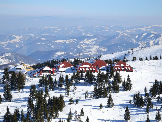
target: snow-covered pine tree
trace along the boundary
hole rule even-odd
[[[107,101],[107,106],[109,107],[113,107],[114,105],[113,100],[111,95],[110,93]]]
[[[20,119],[20,114],[18,109],[15,109],[13,116],[13,122],[18,122]]]
[[[70,89],[70,81],[68,77],[68,75],[66,75],[65,80],[66,88],[65,86],[66,91],[66,94],[69,95]]]
[[[9,76],[8,68],[5,68],[4,70],[4,74],[2,79],[3,83],[8,83],[10,79]]]
[[[112,81],[112,86],[113,92],[118,93],[119,91],[119,85],[117,79],[114,79],[113,83]]]
[[[11,90],[11,89],[8,84],[5,84],[4,89],[4,94],[3,95],[5,100],[11,102],[12,97]]]
[[[124,118],[126,121],[130,120],[130,113],[127,105],[125,112],[124,117]]]
[[[144,122],[150,122],[149,115],[147,115],[147,120]]]
[[[14,90],[18,89],[18,80],[15,72],[14,71],[11,75],[10,81],[11,83],[11,89]]]
[[[161,118],[160,112],[159,110],[156,114],[155,120],[158,120],[156,121],[160,122]]]
[[[80,114],[80,116],[84,116],[84,112],[82,107]]]
[[[103,107],[102,102],[100,105],[100,109],[104,108]]]
[[[89,119],[87,115],[86,122],[89,122]]]
[[[68,115],[67,122],[70,122],[72,119],[72,113],[70,108],[70,111]]]
[[[2,101],[2,99],[1,94],[0,96],[0,105]]]
[[[59,82],[58,86],[61,87],[62,87],[64,82],[64,79],[61,75],[59,78]]]
[[[25,118],[24,113],[22,108],[21,115],[20,119],[22,121],[20,122],[24,122]]]
[[[54,86],[53,77],[52,79],[51,75],[48,76],[49,88],[50,90],[54,90]]]
[[[131,80],[129,74],[127,77],[126,86],[126,90],[129,90],[130,91],[132,87],[132,85]]]
[[[19,71],[17,78],[17,82],[18,86],[17,84],[19,92],[21,88],[22,90],[25,84],[25,80],[26,80],[24,75],[20,72]]]
[[[3,122],[12,122],[13,121],[12,116],[9,110],[8,105],[7,108],[7,112],[5,113]]]

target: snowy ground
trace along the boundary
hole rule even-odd
[[[142,49],[138,47],[139,48],[134,48],[133,51],[131,50],[124,51],[120,52],[118,52],[111,54],[102,55],[101,59],[103,60],[112,59],[123,59],[124,57],[125,56],[127,60],[132,60],[134,56],[135,58],[136,56],[137,61],[139,58],[143,58],[145,61],[146,56],[149,60],[151,55],[152,59],[154,56],[158,56],[158,59],[162,53],[162,44],[160,45],[155,45],[150,47],[142,48]]]
[[[88,115],[90,122],[103,122],[101,121],[123,122],[124,120],[125,107],[128,106],[131,114],[131,122],[143,122],[145,121],[147,116],[146,115],[145,108],[137,108],[132,105],[129,104],[129,100],[133,100],[132,95],[137,92],[144,93],[144,88],[146,87],[149,89],[152,85],[155,80],[156,79],[160,81],[162,81],[162,60],[153,60],[149,61],[139,61],[131,62],[133,61],[127,62],[134,68],[134,72],[121,72],[122,79],[126,79],[128,74],[129,74],[132,81],[133,87],[131,91],[121,91],[118,93],[112,93],[112,95],[114,102],[114,107],[112,108],[108,108],[106,107],[107,103],[107,98],[93,99],[91,96],[94,87],[83,82],[79,83],[81,84],[76,85],[76,91],[75,89],[73,93],[74,86],[71,87],[71,91],[69,96],[65,95],[65,91],[64,90],[60,90],[50,91],[50,96],[60,96],[61,93],[64,97],[66,106],[65,107],[62,112],[59,113],[59,118],[63,119],[64,121],[67,117],[70,110],[71,108],[72,113],[77,112],[78,115],[83,107],[84,112],[84,116],[81,117],[82,120],[85,121]],[[23,109],[25,112],[27,109],[27,101],[31,84],[38,84],[38,82],[39,78],[28,78],[26,85],[24,90],[20,92],[16,91],[12,91],[12,93],[13,97],[12,102],[2,102],[0,105],[0,122],[3,118],[4,113],[5,114],[7,105],[12,113],[14,111],[14,109],[19,108],[19,110]],[[79,99],[79,103],[77,104],[73,104],[69,105],[68,102],[70,98],[73,98],[73,100]],[[156,109],[152,111],[150,113],[150,120],[155,120]],[[0,94],[3,98],[3,87],[1,84],[0,89]],[[85,92],[87,91],[89,92],[89,96],[86,100],[85,98]],[[99,109],[99,105],[102,103],[103,107],[102,109]],[[56,122],[60,119],[55,119],[51,122]],[[161,107],[157,104],[157,106],[154,106],[154,109],[157,107]],[[58,78],[58,74],[56,77]],[[74,121],[74,116],[73,119]]]
[[[64,109],[62,113],[61,112],[59,118],[66,118],[68,113],[70,110],[74,113],[76,110],[79,114],[82,107],[86,115],[81,119],[84,121],[88,115],[90,122],[105,121],[121,122],[125,120],[124,119],[123,116],[125,112],[125,108],[127,105],[130,109],[131,115],[131,122],[143,122],[145,121],[147,116],[145,110],[145,108],[136,108],[129,104],[129,100],[132,100],[132,96],[134,93],[138,93],[138,90],[140,93],[144,93],[144,88],[146,87],[149,89],[152,84],[155,80],[155,79],[160,80],[162,80],[162,60],[157,60],[159,61],[145,61],[141,62],[139,61],[133,62],[129,62],[130,65],[134,67],[135,72],[121,72],[122,77],[123,79],[125,78],[126,79],[128,74],[129,74],[132,81],[133,87],[131,91],[120,91],[120,93],[112,93],[112,95],[114,102],[115,106],[112,108],[108,108],[106,107],[107,103],[107,98],[93,99],[91,98],[85,99],[84,94],[87,91],[92,92],[93,90],[93,86],[77,86],[76,94],[71,93],[71,97],[74,99],[80,97],[80,100],[78,104],[67,105]],[[150,113],[150,120],[155,120],[155,117],[156,111],[154,111]],[[101,109],[99,109],[99,105],[101,104],[101,102],[104,107]],[[160,107],[159,105],[158,108]],[[154,109],[156,108],[155,106]]]

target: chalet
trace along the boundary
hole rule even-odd
[[[21,65],[23,65],[24,69],[28,72],[29,71],[34,70],[32,67],[27,64],[22,63]]]
[[[115,72],[116,71],[120,71],[133,72],[133,68],[129,65],[125,63],[127,62],[120,61],[116,63],[114,67]]]
[[[65,72],[67,70],[65,69],[72,68],[74,66],[70,63],[66,61],[62,62],[61,63],[58,67],[59,69],[58,68],[59,72]]]
[[[16,73],[20,72],[24,74],[27,72],[24,67],[23,65],[18,65],[9,69],[9,73],[16,72]]]
[[[20,64],[15,65],[17,66],[13,66],[9,68],[9,73],[16,72],[16,73],[20,72],[24,74],[25,74],[30,71],[35,70],[33,68],[26,64],[22,63]]]
[[[97,68],[98,72],[99,70],[100,72],[105,74],[106,73],[106,69],[107,65],[105,61],[101,60],[96,60],[93,64],[93,66]]]
[[[78,69],[79,72],[87,72],[88,71],[97,72],[97,68],[92,65],[91,63],[85,62],[81,64]]]
[[[99,69],[102,67],[106,67],[107,65],[105,61],[101,60],[95,60],[97,61],[93,63],[93,66]]]
[[[50,75],[55,75],[53,74],[57,71],[56,70],[55,68],[51,68],[47,66],[46,66],[43,68],[36,71],[38,72],[35,72],[33,76],[36,77],[40,77]]]

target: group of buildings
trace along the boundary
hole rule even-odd
[[[99,71],[105,73],[106,73],[106,71],[108,64],[106,64],[106,62],[102,60],[96,60],[94,63],[84,62],[80,64],[76,67],[73,66],[70,62],[64,61],[59,64],[56,68],[51,68],[47,66],[46,66],[43,68],[38,71],[40,72],[37,72],[33,75],[34,77],[46,75],[55,75],[57,73],[65,73],[67,75],[74,74],[72,73],[79,71],[77,72],[87,73],[85,72],[89,71],[93,73],[98,73]]]
[[[61,62],[56,66],[52,68],[47,66],[37,69],[34,70],[33,68],[25,64],[22,64],[13,68],[12,68],[8,71],[14,71],[18,72],[20,71],[24,73],[26,73],[31,77],[40,77],[50,75],[56,75],[58,73],[62,73],[68,75],[70,75],[74,73],[74,72],[78,72],[87,73],[85,72],[89,71],[93,73],[97,73],[100,72],[105,74],[110,66],[105,61],[101,60],[96,60],[92,63],[88,62],[84,62],[80,64],[76,67],[73,66],[70,62],[66,61]],[[120,71],[133,72],[133,68],[129,65],[122,61],[119,61],[113,65],[114,71]]]

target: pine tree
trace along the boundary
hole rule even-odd
[[[73,104],[74,102],[73,98],[70,98],[69,100],[69,104]]]
[[[62,95],[60,95],[59,99],[59,103],[60,107],[59,105],[59,110],[62,111],[65,106],[65,104],[64,99]]]
[[[125,84],[125,88],[126,92],[128,89],[130,91],[132,87],[132,83],[131,82],[129,74],[127,77],[127,80]]]
[[[107,103],[108,108],[109,107],[113,107],[114,105],[113,100],[111,96],[111,94],[109,94],[108,100]]]
[[[124,117],[124,118],[126,121],[130,120],[130,113],[127,105],[125,112]]]
[[[65,79],[66,87],[65,87],[67,95],[69,95],[70,89],[70,82],[68,78],[68,75],[66,75]]]
[[[146,113],[149,113],[149,105],[147,103],[146,108]]]
[[[2,78],[3,82],[4,83],[8,83],[9,85],[9,79],[10,81],[9,75],[8,68],[5,68],[4,71],[3,80]]]
[[[139,101],[139,107],[143,107],[145,104],[144,100],[142,96],[140,96]]]
[[[20,117],[21,122],[24,122],[25,118],[24,113],[22,108],[21,115],[21,119]]]
[[[114,75],[114,68],[111,63],[110,68],[110,77],[111,79]]]
[[[59,78],[59,82],[58,86],[61,87],[63,86],[64,79],[61,75]]]
[[[75,102],[77,103],[75,104],[78,104],[79,100],[77,98]]]
[[[144,122],[150,122],[149,115],[147,115],[147,120]]]
[[[107,93],[110,93],[112,90],[111,82],[110,84],[109,82],[107,89]]]
[[[54,90],[54,86],[53,79],[51,76],[51,75],[48,76],[49,88],[50,90]]]
[[[25,122],[31,122],[30,117],[30,113],[28,111],[25,119]],[[38,119],[38,121],[39,121],[39,120]],[[40,120],[40,122],[41,122],[41,121]]]
[[[104,108],[103,107],[102,102],[100,105],[100,109]]]
[[[80,114],[80,116],[84,116],[84,112],[82,107]]]
[[[117,71],[114,77],[114,80],[117,80],[118,83],[121,83],[122,81],[122,80],[120,75]]]
[[[44,86],[45,78],[43,75],[41,79],[39,79],[39,86],[42,87]]]
[[[11,88],[12,90],[16,90],[18,88],[18,84],[16,83],[18,83],[16,74],[17,73],[13,72],[10,79],[11,84]]]
[[[29,94],[30,98],[35,99],[36,98],[36,94],[37,90],[36,92],[36,86],[35,85],[31,85],[30,92],[30,96]]]
[[[57,86],[57,82],[55,77],[54,84],[54,88],[58,87]]]
[[[70,122],[72,119],[72,113],[70,108],[70,111],[68,115],[67,122]]]
[[[20,72],[19,71],[17,79],[18,84],[18,88],[19,92],[21,88],[22,90],[25,84],[25,76]]]
[[[85,100],[88,96],[88,91],[86,91],[85,94]]]
[[[1,94],[0,96],[0,105],[2,101],[2,99]]]
[[[48,94],[49,91],[48,86],[45,86],[45,97],[49,96],[49,92]]]
[[[151,54],[150,56],[150,60],[152,60]]]
[[[145,94],[145,98],[147,95],[147,90],[146,86],[144,90]]]
[[[89,119],[87,115],[86,122],[89,122]]]
[[[126,83],[125,78],[122,84],[123,90],[126,91],[127,90],[126,87]]]
[[[18,109],[15,109],[13,116],[13,122],[18,122],[20,118],[20,114]]]
[[[4,89],[4,94],[3,95],[5,100],[11,102],[12,97],[11,92],[11,90],[8,84],[5,84]]]
[[[28,99],[27,110],[30,114],[31,112],[31,116],[33,116],[34,112],[34,108],[33,99],[29,97]]]
[[[85,75],[85,78],[88,80],[86,80],[89,84],[93,84],[92,83],[94,79],[94,74],[93,76],[92,71],[87,71]]]
[[[3,122],[13,122],[13,118],[9,110],[8,105],[7,107],[7,112],[5,113]]]
[[[155,119],[159,122],[161,120],[161,116],[159,110],[156,114],[156,115]]]
[[[112,88],[115,93],[118,93],[119,91],[119,85],[116,79],[112,82]]]

